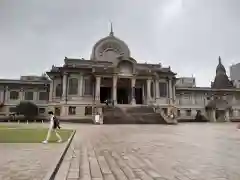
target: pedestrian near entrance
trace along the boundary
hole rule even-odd
[[[61,137],[57,131],[57,129],[60,129],[61,128],[59,122],[59,121],[54,115],[52,111],[51,111],[48,113],[50,117],[50,122],[48,131],[46,139],[42,142],[46,144],[46,142],[47,144],[51,136],[51,133],[54,131],[58,139],[59,144],[61,141],[62,143],[62,139]]]

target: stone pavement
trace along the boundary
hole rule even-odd
[[[237,124],[231,123],[203,123],[201,124],[180,124],[176,126],[158,125],[78,125],[76,124],[68,126],[74,126],[77,131],[71,146],[67,153],[55,179],[60,180],[66,179],[69,180],[103,180],[128,180],[196,180],[240,180],[240,131],[235,130]],[[74,148],[76,157],[72,157]]]
[[[66,143],[56,144],[35,144],[31,143],[27,144],[15,144],[11,143],[7,144],[3,143],[0,143],[0,180],[40,180],[44,178],[48,171],[54,164],[56,160],[55,159],[60,157],[61,152],[66,145]]]
[[[28,143],[24,144],[20,143],[0,143],[0,180],[40,180],[44,178],[48,171],[54,164],[56,159],[60,157],[60,154],[66,146],[66,142],[59,144],[53,143],[55,144]],[[19,125],[26,128],[49,127],[47,123],[43,124],[35,123],[28,124],[28,125],[22,123]],[[14,126],[19,124],[13,123],[1,123],[1,125],[5,125]]]

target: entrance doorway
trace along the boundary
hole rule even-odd
[[[126,88],[118,88],[117,91],[117,103],[120,104],[129,104],[128,100],[129,92],[128,94],[128,89]]]
[[[59,107],[55,107],[54,112],[54,113],[56,116],[60,116],[61,112],[61,108]]]
[[[110,87],[100,87],[100,102],[103,103],[107,100],[111,100],[111,96],[112,88]]]
[[[225,121],[225,110],[216,110],[215,115],[216,121],[223,122]]]
[[[136,104],[143,104],[142,91],[143,93],[142,88],[135,88],[135,96]]]
[[[130,79],[126,78],[119,78],[117,82],[117,103],[120,104],[128,104],[130,103],[131,93],[131,83]]]

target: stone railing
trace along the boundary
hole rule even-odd
[[[177,119],[175,114],[172,119],[170,116],[170,115],[165,114],[164,110],[159,106],[154,106],[156,107],[153,107],[155,112],[158,113],[163,117],[167,124],[177,124],[177,122],[178,124]]]

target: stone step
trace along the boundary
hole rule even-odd
[[[106,124],[166,124],[166,122],[162,116],[158,113],[155,113],[152,107],[128,107],[130,108],[122,107],[106,107],[103,112],[104,118],[103,123]]]

